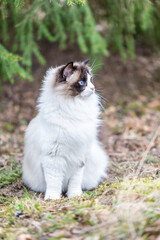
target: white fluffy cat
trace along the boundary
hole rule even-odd
[[[100,111],[100,100],[98,96],[95,92],[95,88],[93,84],[91,69],[86,61],[82,62],[70,62],[69,64],[54,68],[48,70],[43,82],[42,89],[38,102],[38,114],[30,123],[26,131],[25,138],[25,144],[23,168],[23,180],[25,184],[33,190],[45,193],[45,199],[59,199],[62,193],[66,192],[69,198],[81,195],[84,189],[90,190],[98,186],[106,176],[108,157],[97,138],[97,128],[100,123],[99,117]]]

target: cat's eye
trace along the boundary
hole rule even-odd
[[[82,79],[80,82],[79,80],[79,85],[83,86],[84,85],[84,81]]]

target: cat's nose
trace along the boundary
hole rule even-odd
[[[96,89],[93,87],[89,89],[93,90],[91,91],[94,91]]]

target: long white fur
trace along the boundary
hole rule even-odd
[[[54,90],[53,85],[57,68],[51,68],[47,73],[42,86],[42,90],[38,102],[38,107],[39,111],[37,116],[32,120],[27,128],[25,136],[25,143],[23,169],[23,181],[27,186],[36,191],[45,193],[45,199],[59,199],[62,193],[66,191],[69,198],[77,196],[82,194],[82,189],[92,189],[98,186],[102,180],[102,178],[106,178],[106,171],[108,162],[108,158],[107,154],[104,150],[97,138],[97,128],[101,122],[98,118],[100,113],[99,101],[101,101],[92,88],[94,87],[90,80],[90,75],[88,74],[87,86],[84,92],[79,96],[70,98],[59,94]]]

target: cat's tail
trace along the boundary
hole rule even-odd
[[[108,162],[109,158],[107,154],[104,150],[100,143],[98,141],[94,141],[92,144],[90,149],[86,157],[86,162],[85,164],[83,177],[82,184],[82,189],[85,190],[90,190],[98,186],[103,180],[107,178],[107,170]]]

